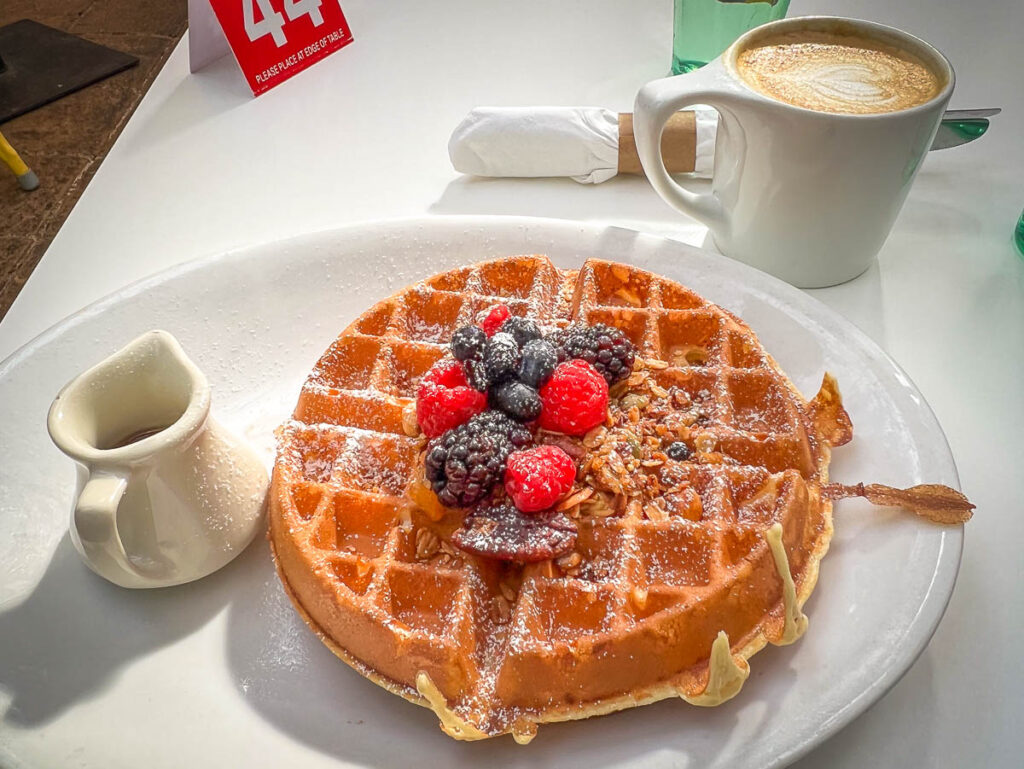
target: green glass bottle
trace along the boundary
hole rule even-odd
[[[1024,213],[1023,211],[1017,222],[1014,232],[1014,242],[1021,256],[1024,257]]]
[[[790,0],[674,0],[674,24],[672,74],[682,74],[698,68],[713,60],[743,33],[759,25],[785,17]]]

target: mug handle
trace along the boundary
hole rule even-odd
[[[127,477],[114,473],[97,473],[90,476],[77,501],[73,517],[74,526],[88,562],[101,575],[124,586],[138,586],[147,579],[129,559],[117,530],[116,513],[127,487]],[[111,574],[119,571],[124,574],[124,579],[112,579]]]
[[[695,193],[676,182],[667,171],[661,151],[661,139],[666,122],[678,111],[697,104],[706,104],[718,110],[731,112],[745,102],[741,95],[725,90],[721,61],[717,60],[698,72],[655,80],[644,85],[637,94],[634,106],[634,135],[639,157],[648,180],[663,199],[678,210],[702,222],[714,231],[722,231],[729,227],[730,213],[715,193]]]

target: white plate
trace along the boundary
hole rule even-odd
[[[458,744],[439,733],[434,715],[388,694],[337,661],[296,616],[278,584],[262,539],[220,572],[195,584],[155,591],[128,591],[106,584],[81,565],[65,533],[76,478],[74,466],[49,443],[43,423],[51,398],[67,380],[148,328],[172,331],[212,381],[215,412],[270,455],[273,427],[290,412],[306,372],[346,323],[369,304],[412,281],[467,262],[513,253],[546,252],[561,266],[577,265],[588,255],[626,261],[678,280],[744,317],[804,393],[814,394],[825,369],[836,373],[855,426],[856,440],[834,454],[833,478],[905,486],[926,481],[957,485],[955,467],[942,432],[922,397],[898,366],[852,325],[808,296],[747,266],[682,244],[621,229],[532,218],[437,217],[355,226],[187,263],[118,292],[48,330],[0,366],[3,451],[0,467],[0,761],[4,766],[73,767],[368,766],[477,767],[486,763],[572,767],[766,767],[786,764],[844,726],[892,687],[922,651],[943,613],[958,571],[963,529],[934,527],[901,512],[875,510],[857,500],[837,505],[836,534],[807,610],[811,629],[794,647],[766,649],[752,659],[752,674],[740,696],[718,709],[699,709],[674,700],[586,722],[545,726],[526,749],[505,738],[478,744]]]

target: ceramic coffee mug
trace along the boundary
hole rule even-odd
[[[885,240],[934,137],[954,86],[954,71],[944,56],[927,43],[899,30],[872,22],[824,17],[798,17],[766,24],[743,35],[716,60],[696,72],[650,82],[637,93],[634,110],[634,132],[640,160],[653,187],[670,205],[708,225],[718,250],[800,287],[823,287],[855,278],[870,266]],[[676,182],[667,172],[661,156],[661,132],[673,113],[696,104],[711,104],[720,114],[711,193],[697,193]],[[860,60],[840,54],[859,44],[880,52]],[[895,71],[873,72],[879,59],[896,63]],[[931,91],[919,89],[919,78],[934,78]],[[849,46],[813,45],[831,40],[852,41]],[[792,52],[809,57],[793,66]],[[773,61],[772,51],[791,46]],[[910,62],[917,70],[899,70]]]
[[[133,588],[162,587],[195,580],[222,567],[243,550],[261,529],[268,477],[260,457],[210,416],[211,392],[205,376],[185,354],[175,338],[165,331],[150,331],[73,380],[56,396],[48,415],[48,429],[55,444],[84,468],[70,526],[74,546],[91,570],[117,585]]]

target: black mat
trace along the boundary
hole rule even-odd
[[[25,19],[0,28],[0,54],[4,67],[0,74],[0,124],[8,120],[138,64],[137,58],[30,20]]]

